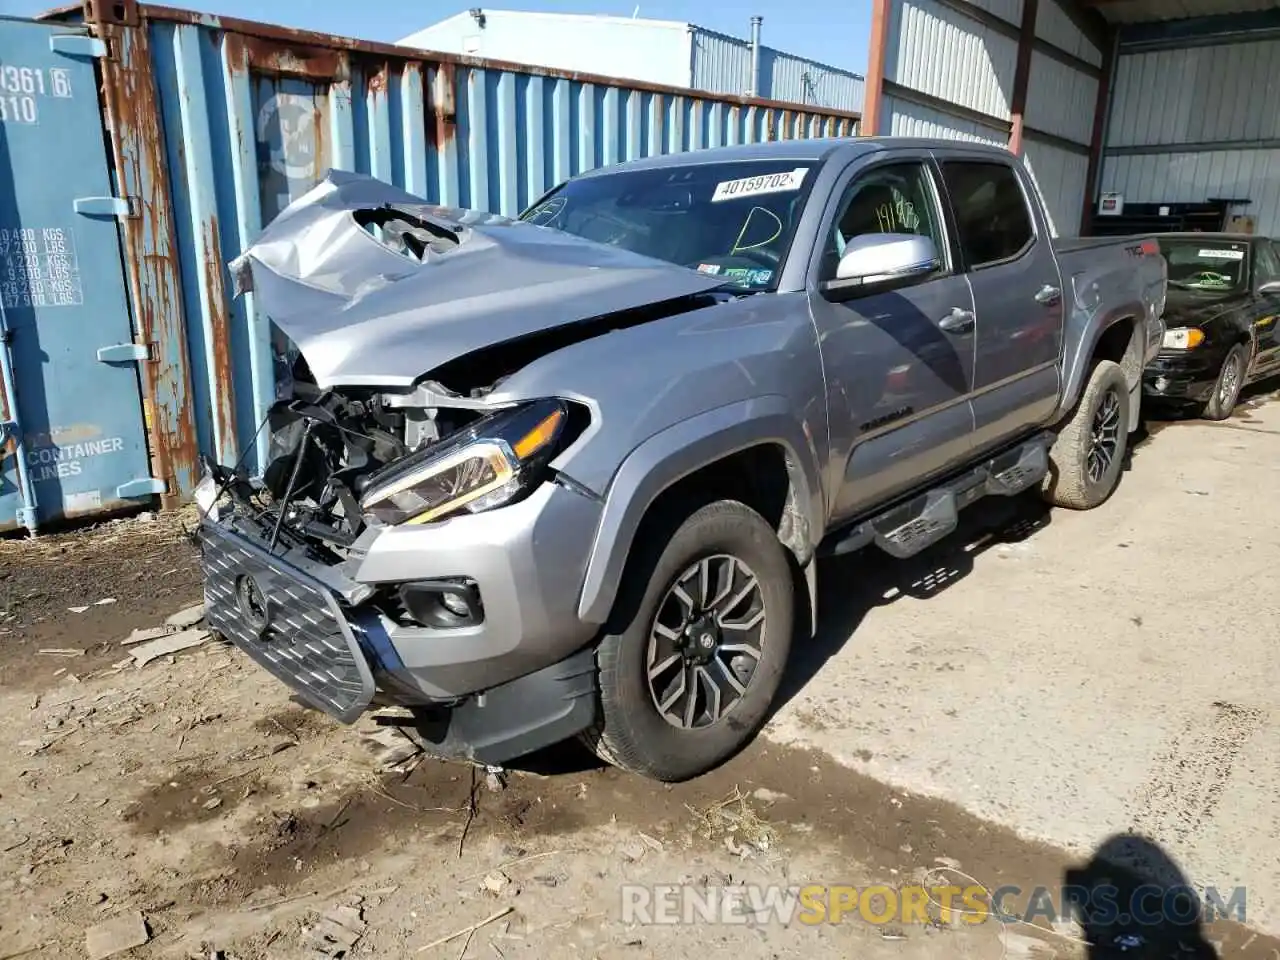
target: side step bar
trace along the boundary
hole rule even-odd
[[[1035,486],[1047,475],[1049,467],[1048,452],[1055,438],[1049,433],[1042,433],[911,499],[855,525],[827,551],[828,555],[846,554],[873,544],[891,556],[902,560],[915,555],[957,530],[959,511],[985,496],[1015,496]]]

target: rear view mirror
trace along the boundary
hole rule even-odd
[[[1257,292],[1263,295],[1280,295],[1280,281],[1271,281],[1260,286]]]
[[[852,295],[869,286],[926,276],[942,266],[939,254],[931,238],[919,234],[859,234],[848,242],[837,267],[835,278],[820,285],[823,294],[837,300],[843,295]]]

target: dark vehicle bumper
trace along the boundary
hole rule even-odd
[[[389,649],[375,611],[349,602],[355,583],[344,582],[334,568],[312,562],[292,550],[272,555],[258,535],[231,522],[203,522],[201,529],[208,624],[292,690],[301,701],[348,725],[373,706],[392,704],[413,707],[422,720],[418,731],[440,756],[500,764],[573,736],[592,725],[597,715],[594,650],[587,647],[558,662],[479,693],[433,703],[397,679],[394,651]]]
[[[1143,394],[1148,398],[1184,402],[1206,402],[1211,398],[1220,370],[1223,358],[1215,353],[1211,355],[1159,355],[1145,368],[1143,376]]]

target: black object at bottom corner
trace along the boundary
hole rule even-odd
[[[570,738],[591,726],[596,720],[597,698],[595,651],[590,646],[560,662],[486,691],[481,698],[473,697],[454,707],[426,708],[417,714],[417,732],[425,749],[441,757],[500,765]]]

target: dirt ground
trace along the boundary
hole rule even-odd
[[[1197,888],[1246,889],[1250,924],[1280,934],[1280,711],[1277,574],[1280,569],[1280,499],[1275,488],[1280,451],[1280,410],[1273,384],[1250,394],[1229,421],[1151,422],[1150,436],[1136,447],[1115,496],[1099,510],[1050,512],[1035,502],[996,504],[969,512],[958,536],[903,564],[829,566],[823,573],[829,593],[819,637],[799,661],[785,702],[768,731],[773,741],[813,749],[893,787],[954,802],[984,819],[1085,856],[1116,832],[1132,830],[1151,838]]]
[[[200,576],[190,535],[196,524],[196,513],[190,509],[179,512],[115,520],[88,530],[77,530],[31,539],[0,536],[0,689],[52,680],[58,671],[87,674],[120,659],[118,641],[136,628],[149,627],[201,596]],[[83,649],[74,662],[37,652],[41,649]]]
[[[567,746],[533,757],[491,784],[484,770],[417,757],[392,768],[372,727],[344,728],[291,702],[286,690],[236,651],[215,641],[136,668],[120,640],[200,598],[189,516],[177,515],[29,541],[0,541],[0,957],[84,958],[88,928],[141,915],[146,943],[118,957],[265,960],[319,957],[468,957],[701,958],[709,949],[752,957],[958,958],[1156,956],[1085,949],[1072,925],[1053,930],[996,924],[873,924],[852,916],[837,924],[699,923],[695,927],[624,922],[623,885],[886,884],[957,882],[954,870],[987,886],[1057,887],[1090,851],[1053,845],[1053,830],[1029,830],[1003,806],[1004,774],[991,765],[989,791],[977,765],[954,764],[993,805],[974,804],[943,777],[904,789],[909,753],[981,756],[972,745],[975,730],[1009,745],[1025,732],[1016,727],[951,729],[882,718],[893,690],[868,687],[868,670],[901,686],[918,677],[941,616],[892,605],[853,615],[845,576],[884,586],[885,562],[843,561],[823,589],[847,648],[821,648],[790,679],[784,707],[766,735],[723,769],[691,783],[667,787],[618,773]],[[1035,512],[1016,504],[966,529],[1017,550],[1026,542],[1062,561]],[[1280,940],[1222,921],[1204,932],[1222,957],[1280,958]],[[934,648],[926,694],[940,697],[962,680],[963,656]],[[1124,485],[1133,495],[1144,483],[1142,471],[1169,468],[1144,449]],[[982,616],[1007,603],[1029,604],[1032,594],[999,583]],[[935,570],[958,549],[954,543],[931,553]],[[983,570],[964,578],[965,591],[982,591]]]

